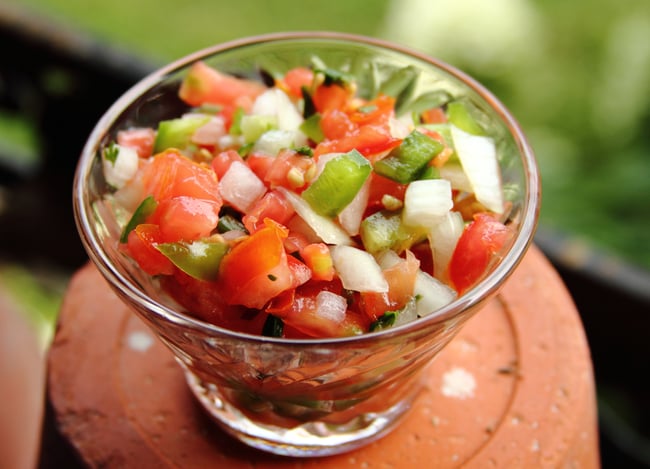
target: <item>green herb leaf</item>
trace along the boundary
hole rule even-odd
[[[389,311],[381,316],[369,326],[369,331],[373,332],[385,329],[390,327],[394,325],[399,311]]]
[[[312,157],[313,157],[313,149],[310,147],[305,145],[298,148],[297,147],[295,151],[300,154],[305,156]]]
[[[281,318],[270,314],[267,317],[263,326],[262,333],[263,336],[272,337],[282,337],[283,335],[284,324]]]
[[[106,148],[105,148],[103,153],[104,159],[110,162],[114,165],[117,159],[119,152],[119,146],[114,142],[113,142]]]

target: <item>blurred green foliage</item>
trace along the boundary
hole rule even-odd
[[[520,121],[538,156],[544,181],[542,224],[584,238],[637,264],[650,267],[650,150],[650,2],[646,0],[397,0],[277,0],[273,1],[241,0],[234,2],[207,0],[180,2],[173,0],[22,0],[22,5],[153,61],[163,63],[212,44],[244,36],[290,30],[334,30],[381,37],[430,53],[468,72],[494,92]]]

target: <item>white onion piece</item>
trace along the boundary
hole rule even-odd
[[[266,191],[266,186],[247,165],[238,161],[234,161],[219,182],[220,193],[225,201],[241,212],[247,212],[256,201],[263,196]]]
[[[213,116],[208,122],[197,129],[191,137],[191,141],[196,144],[203,145],[217,145],[222,137],[226,134],[224,119],[220,116]]]
[[[414,295],[417,297],[416,306],[417,313],[419,317],[425,316],[450,303],[457,297],[457,292],[425,272],[419,271],[416,277]]]
[[[341,245],[351,245],[352,241],[348,234],[338,225],[334,221],[315,212],[308,203],[298,195],[282,187],[276,189],[281,192],[290,203],[296,212],[310,227],[319,238],[326,244]]]
[[[404,198],[404,208],[402,214],[402,220],[406,225],[431,227],[438,223],[441,217],[447,214],[453,206],[452,193],[450,182],[444,179],[428,179],[426,180],[417,180],[410,183],[406,190]]]
[[[395,138],[402,139],[409,135],[414,128],[414,124],[413,119],[410,113],[408,113],[398,117],[400,118],[391,117],[388,122],[391,136]]]
[[[452,189],[458,190],[464,192],[473,193],[473,188],[469,180],[462,167],[458,164],[449,163],[439,168],[440,178],[448,180],[451,184]]]
[[[102,159],[104,175],[107,183],[113,187],[118,189],[124,187],[126,183],[134,177],[138,169],[139,157],[136,149],[118,144],[114,144],[111,148],[116,152],[114,161],[109,161],[105,156],[106,150],[102,154]]]
[[[319,317],[338,324],[342,322],[346,317],[347,305],[347,300],[343,297],[334,293],[324,290],[318,293],[316,297],[316,313]]]
[[[428,237],[432,253],[434,268],[434,276],[441,281],[445,279],[447,267],[454,251],[458,240],[464,229],[464,222],[460,213],[451,211],[444,216],[440,218],[439,223],[436,224],[429,230]]]
[[[392,327],[396,327],[412,322],[418,318],[417,309],[417,304],[416,300],[412,298],[407,303],[397,315],[395,322]]]
[[[284,130],[274,129],[263,133],[255,143],[253,147],[253,150],[274,156],[278,154],[282,149],[295,148],[303,146],[307,144],[307,137],[299,131],[295,130]]]
[[[265,91],[256,98],[251,110],[251,115],[257,115],[272,116],[276,118],[278,129],[283,130],[297,131],[304,120],[302,116],[286,93],[280,89],[276,88],[272,88]]]
[[[500,171],[498,163],[495,142],[489,137],[470,134],[452,125],[450,126],[455,150],[461,162],[463,168],[470,182],[477,200],[487,208],[496,213],[503,213],[504,205]]]
[[[387,282],[380,267],[372,255],[365,251],[351,246],[341,245],[330,248],[334,267],[340,278],[344,288],[355,291],[366,292],[388,292],[389,287]]]
[[[370,177],[368,177],[351,202],[339,213],[338,218],[339,223],[348,234],[352,236],[359,234],[361,222],[368,202],[370,191]]]

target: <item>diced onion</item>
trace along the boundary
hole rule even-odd
[[[456,298],[457,294],[454,290],[425,272],[419,271],[416,277],[414,292],[417,299],[416,304],[417,313],[419,317],[425,316],[450,303]]]
[[[477,200],[490,210],[496,213],[502,213],[504,209],[503,193],[495,143],[490,137],[470,134],[452,125],[451,132],[456,153],[469,180]]]
[[[372,255],[365,251],[351,246],[340,245],[331,248],[331,253],[334,267],[340,278],[344,288],[355,291],[366,292],[387,292],[389,287],[387,282],[380,267]]]
[[[323,290],[318,293],[316,297],[316,313],[319,317],[338,324],[344,320],[346,316],[347,306],[347,302],[345,298],[341,296],[326,290]]]
[[[263,133],[254,145],[254,150],[260,152],[270,155],[275,156],[283,149],[300,147],[307,144],[307,137],[299,131],[295,130],[284,130],[274,129]]]
[[[326,244],[343,245],[347,245],[352,244],[352,240],[344,230],[332,220],[316,213],[305,200],[298,195],[282,187],[276,189],[281,192],[290,203],[296,212],[309,226],[320,239]]]
[[[222,137],[226,134],[224,119],[220,116],[213,116],[208,122],[197,129],[191,137],[191,141],[196,144],[203,145],[217,145]]]
[[[354,236],[359,234],[361,222],[368,202],[370,191],[370,184],[371,178],[367,178],[365,182],[352,201],[339,213],[338,218],[339,223],[349,235]]]
[[[130,181],[137,172],[139,160],[137,150],[131,147],[114,144],[117,153],[114,161],[110,161],[103,156],[103,169],[106,182],[115,188],[120,189],[129,181]]]
[[[426,180],[417,180],[410,183],[406,190],[404,198],[404,209],[402,213],[403,222],[407,225],[414,226],[423,226],[430,227],[438,223],[441,217],[447,214],[453,205],[451,186],[450,182],[444,179],[428,179]]]
[[[280,89],[276,88],[272,88],[264,92],[257,97],[252,107],[251,112],[252,115],[274,116],[277,121],[277,129],[284,130],[297,131],[304,120],[302,116],[286,93]]]
[[[262,197],[266,191],[266,186],[247,165],[238,161],[234,161],[230,166],[222,178],[219,182],[219,186],[220,192],[224,200],[241,212],[247,212],[255,201]]]
[[[459,212],[450,211],[444,216],[440,218],[439,222],[432,227],[428,234],[428,238],[432,253],[434,268],[434,276],[441,281],[445,278],[446,270],[455,248],[458,240],[464,229],[464,223],[462,216]]]

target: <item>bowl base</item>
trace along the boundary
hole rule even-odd
[[[215,385],[206,383],[186,369],[185,375],[190,389],[209,416],[227,433],[251,447],[275,454],[294,457],[307,457],[328,456],[348,452],[370,443],[384,436],[397,426],[401,418],[409,409],[417,394],[396,404],[382,412],[370,412],[357,415],[348,421],[337,424],[316,419],[289,428],[253,420],[229,402]]]

